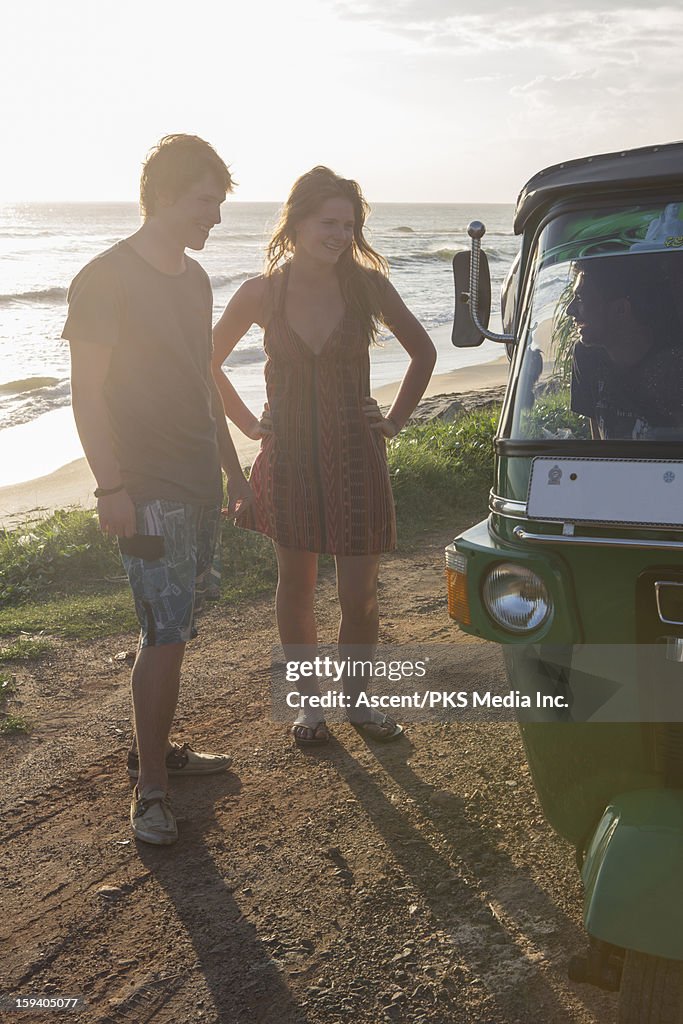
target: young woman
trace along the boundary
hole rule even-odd
[[[286,659],[314,658],[317,641],[314,601],[319,553],[335,555],[341,615],[338,637],[340,655],[370,658],[378,637],[377,575],[380,554],[396,547],[395,515],[384,442],[399,433],[426,388],[437,356],[431,340],[387,279],[387,263],[365,240],[363,229],[368,207],[357,184],[318,165],[295,182],[268,248],[266,273],[245,282],[230,301],[214,332],[214,373],[227,415],[248,437],[262,440],[250,477],[254,498],[252,507],[237,519],[238,525],[264,533],[274,540],[279,572],[276,600],[277,624]],[[264,329],[267,404],[260,421],[246,408],[220,366],[254,322]],[[409,354],[410,363],[389,413],[385,418],[370,395],[369,348],[380,322],[386,324]],[[352,705],[366,681],[346,678],[343,689],[351,705],[347,712],[350,721],[372,738],[385,742],[400,736],[401,727],[381,713]],[[291,733],[301,746],[329,742],[329,733],[320,713],[306,707],[295,720]],[[301,693],[317,693],[316,681],[307,688],[301,684]]]

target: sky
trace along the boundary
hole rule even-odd
[[[682,5],[649,6],[629,0],[521,0],[514,4],[499,0],[273,0],[96,0],[4,0],[0,25],[0,90],[4,99],[0,175],[0,203],[21,200],[136,200],[140,167],[147,150],[165,133],[185,131],[206,137],[230,165],[239,184],[235,200],[281,201],[297,176],[319,162],[359,181],[371,202],[513,202],[525,181],[543,166],[586,155],[680,139],[678,88],[683,16]]]

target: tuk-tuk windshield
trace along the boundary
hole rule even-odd
[[[514,394],[508,437],[522,440],[609,439],[655,441],[683,441],[683,201],[561,214],[548,223],[540,235],[531,263],[517,382]]]

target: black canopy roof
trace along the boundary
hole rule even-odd
[[[683,141],[667,144],[581,158],[552,166],[539,172],[528,181],[520,193],[515,211],[514,232],[520,234],[528,221],[551,201],[565,193],[576,195],[584,193],[617,191],[655,186],[683,185]]]

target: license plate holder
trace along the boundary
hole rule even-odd
[[[543,457],[533,458],[527,498],[527,514],[530,519],[583,523],[617,524],[643,526],[683,527],[683,461],[676,460]]]

